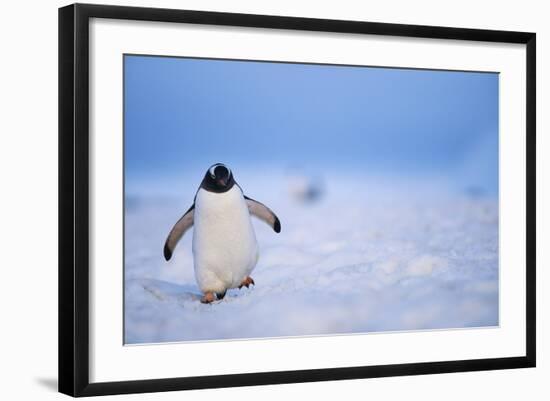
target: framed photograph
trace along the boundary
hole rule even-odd
[[[533,367],[535,358],[535,33],[161,9],[78,4],[59,9],[59,391],[74,396],[84,396]]]

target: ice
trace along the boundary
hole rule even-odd
[[[178,246],[170,263],[164,260],[162,250],[165,238],[171,227],[191,203],[200,178],[184,178],[175,186],[156,182],[153,191],[148,183],[131,186],[126,198],[125,231],[125,342],[129,344],[312,335],[323,335],[405,330],[449,329],[498,325],[498,200],[496,196],[480,195],[435,179],[413,179],[351,177],[347,174],[325,175],[323,197],[312,202],[301,202],[290,194],[284,173],[251,169],[236,172],[236,178],[246,194],[266,204],[276,212],[282,222],[282,232],[277,234],[261,221],[254,220],[260,251],[260,260],[252,275],[256,283],[254,287],[229,290],[223,300],[207,306],[198,302],[201,294],[195,282],[191,247],[192,231],[188,232]],[[156,191],[163,186],[173,191]]]

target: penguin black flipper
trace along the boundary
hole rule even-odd
[[[166,240],[164,247],[164,256],[167,261],[171,258],[174,250],[177,244],[184,234],[187,231],[193,226],[194,222],[194,211],[195,205],[194,203],[178,221],[174,226],[170,232]]]
[[[263,204],[253,199],[243,195],[246,201],[250,214],[255,216],[266,223],[271,226],[276,233],[280,233],[281,229],[280,221],[273,211]]]

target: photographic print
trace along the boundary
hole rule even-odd
[[[175,57],[125,54],[124,63],[124,344],[358,334],[418,330],[485,328],[499,326],[499,73],[280,62]]]

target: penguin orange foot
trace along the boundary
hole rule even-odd
[[[215,299],[214,293],[212,292],[206,292],[202,298],[201,296],[201,303],[207,304],[212,303]]]
[[[247,276],[242,282],[238,288],[240,289],[244,286],[248,288],[249,288],[250,284],[255,285],[255,283],[253,279],[249,276]]]

